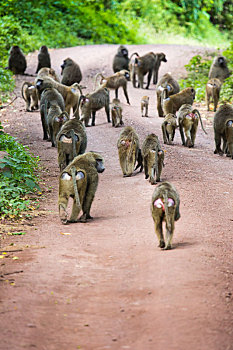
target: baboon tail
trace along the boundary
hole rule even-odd
[[[21,89],[21,93],[24,100],[26,101],[25,94],[24,93],[24,89],[25,85],[29,86],[29,83],[28,82],[24,82]]]
[[[94,78],[94,87],[93,85],[94,91],[96,90],[97,80],[100,76],[103,80],[104,78],[104,77],[102,73],[97,73]],[[100,82],[98,87],[102,86],[101,85]]]
[[[130,61],[131,59],[135,54],[138,58],[139,56],[140,55],[136,52],[135,52],[132,54],[131,55],[129,59]]]
[[[199,117],[202,129],[203,130],[206,135],[207,133],[205,129],[204,129],[201,117],[200,112],[196,109],[195,108],[192,112],[193,114],[197,113]]]
[[[75,134],[74,129],[71,129],[70,132],[72,140],[72,147],[73,155],[73,159],[77,156],[76,145]]]
[[[168,210],[168,194],[166,190],[163,195],[164,203],[165,211],[165,215],[167,227],[170,232],[172,228],[169,215]]]
[[[71,167],[71,172],[74,189],[75,197],[76,204],[79,210],[81,210],[81,206],[79,196],[77,185],[76,178],[76,169],[75,167]]]

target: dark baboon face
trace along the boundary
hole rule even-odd
[[[12,46],[11,51],[10,49],[10,54],[14,53],[18,53],[21,52],[21,48],[20,50],[19,46],[15,45],[17,46]]]
[[[127,57],[128,57],[128,50],[124,48],[124,49],[121,50],[122,56]]]
[[[129,72],[125,72],[125,74],[124,75],[127,80],[130,81],[130,76]]]
[[[167,61],[166,57],[164,53],[159,53],[158,56],[159,56],[159,60],[164,62],[168,62]]]
[[[36,87],[40,93],[43,89],[43,79],[38,79],[36,83]]]
[[[195,98],[195,90],[192,88],[191,87],[191,92],[193,97],[193,101]]]
[[[105,169],[103,162],[103,160],[101,159],[96,159],[96,168],[98,173],[102,173]]]
[[[223,58],[222,56],[218,58],[218,62],[220,67],[225,67],[226,65],[224,57]]]
[[[44,53],[48,53],[48,49],[46,45],[42,45],[44,46],[41,46],[40,51]]]

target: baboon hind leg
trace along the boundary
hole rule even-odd
[[[94,181],[89,185],[84,198],[83,203],[82,210],[83,208],[83,213],[79,220],[81,222],[85,222],[89,219],[93,219],[93,217],[91,217],[90,212],[91,206],[94,198],[98,183],[98,179],[95,180],[97,181]]]
[[[155,228],[155,232],[158,238],[159,242],[159,247],[164,249],[165,245],[162,229],[162,221],[160,217],[158,221],[157,219],[154,223]]]

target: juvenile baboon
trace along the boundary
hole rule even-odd
[[[19,46],[12,46],[10,50],[10,55],[8,61],[8,69],[9,69],[15,74],[24,74],[25,71],[27,67],[27,64],[25,56]]]
[[[124,125],[122,118],[122,111],[123,111],[122,107],[120,103],[120,100],[115,98],[112,102],[111,105],[111,110],[112,126],[115,127],[119,127],[120,125]]]
[[[176,117],[172,114],[167,114],[165,117],[163,122],[161,126],[163,135],[163,138],[164,144],[168,144],[170,145],[174,139],[175,133],[175,131],[178,126],[176,122]]]
[[[58,149],[58,162],[60,170],[61,171],[77,156],[84,153],[86,151],[87,143],[87,137],[85,128],[82,122],[76,118],[73,118],[64,123],[62,127],[57,135],[56,141]]]
[[[24,82],[21,89],[22,96],[26,103],[26,111],[30,111],[37,110],[39,107],[39,102],[38,93],[36,88],[34,84],[28,82]]]
[[[164,115],[162,107],[163,103],[163,99],[165,99],[169,97],[171,95],[177,94],[180,90],[180,87],[178,83],[172,76],[170,73],[165,73],[167,74],[164,74],[157,84],[156,88],[157,102],[157,108],[159,117],[164,117]]]
[[[69,87],[62,84],[56,81],[49,77],[40,77],[36,78],[36,86],[40,94],[47,88],[54,88],[58,90],[63,97],[64,99],[66,112],[67,112],[69,116],[70,114],[71,107],[73,109],[73,113],[77,110],[78,102],[80,96],[82,92],[81,91],[81,87],[76,83]]]
[[[60,82],[60,81],[54,69],[45,67],[39,70],[37,74],[37,78],[43,78],[48,77],[53,79],[58,82]]]
[[[38,54],[38,63],[36,71],[36,73],[38,73],[40,69],[44,67],[51,68],[51,64],[50,55],[48,49],[46,45],[42,45],[44,46],[41,46]]]
[[[118,48],[117,53],[114,57],[113,62],[113,69],[114,73],[115,73],[122,70],[129,70],[129,62],[128,51],[126,47],[122,45],[121,44]]]
[[[79,83],[82,79],[82,74],[79,65],[74,61],[70,58],[66,58],[61,66],[62,70],[61,71],[62,79],[61,83],[65,85],[70,86],[75,83]]]
[[[151,209],[152,218],[154,222],[155,232],[158,238],[159,242],[159,247],[165,250],[171,249],[172,245],[172,240],[174,231],[175,223],[173,223],[180,218],[180,214],[179,210],[180,200],[179,195],[175,187],[169,182],[164,182],[156,186],[152,196]],[[163,220],[166,224],[166,238],[164,238],[163,231]]]
[[[143,96],[141,100],[141,113],[142,117],[148,117],[148,111],[149,101],[149,97],[147,96]],[[143,114],[144,110],[145,108],[145,115]]]
[[[156,58],[154,69],[153,76],[153,84],[157,84],[158,80],[158,73],[161,63],[161,62],[165,62],[166,64],[167,60],[166,57],[164,53],[160,52],[155,54]]]
[[[164,165],[164,152],[161,148],[159,140],[157,136],[156,135],[152,133],[147,136],[142,145],[141,153],[142,153],[144,172],[145,170],[145,179],[149,178],[149,182],[153,185],[160,181],[161,172]]]
[[[212,64],[210,68],[208,79],[217,78],[223,83],[225,79],[229,77],[231,75],[231,71],[228,69],[227,64],[226,58],[223,56],[217,56],[219,57],[215,57]]]
[[[72,214],[68,222],[77,222],[77,220],[81,222],[85,222],[88,220],[93,219],[90,214],[91,207],[98,185],[98,173],[101,173],[105,170],[103,157],[99,154],[94,152],[88,152],[84,154],[75,157],[73,161],[68,165],[60,175],[59,186],[59,198],[58,202],[59,208],[59,213],[62,223],[67,223],[67,219],[68,215],[66,211],[67,206],[69,197],[74,198]],[[81,208],[83,212],[82,216],[78,219]],[[79,179],[83,179],[79,185]],[[83,174],[78,174],[79,172],[83,172]],[[76,183],[77,187],[73,185]]]
[[[228,154],[227,153],[232,155],[232,141],[233,143],[232,136],[232,125],[231,121],[233,120],[233,106],[229,104],[225,103],[226,104],[221,105],[215,114],[213,123],[215,138],[215,145],[216,147],[214,151],[215,154],[223,155],[224,153]],[[223,151],[221,148],[221,142],[223,139]]]
[[[42,91],[40,105],[40,110],[41,120],[43,131],[43,140],[48,140],[48,123],[46,119],[45,112],[46,109],[46,114],[48,113],[48,109],[49,109],[51,105],[53,105],[57,106],[60,110],[59,114],[63,112],[65,109],[65,105],[64,100],[61,94],[54,88],[47,88]]]
[[[225,128],[226,142],[226,146],[224,152],[225,150],[226,155],[232,158],[233,160],[233,115],[230,120],[229,118],[225,123]]]
[[[50,135],[50,139],[52,144],[52,148],[56,146],[56,137],[61,128],[63,124],[69,120],[69,117],[67,113],[68,112],[62,111],[57,102],[58,101],[52,101],[51,103],[50,101],[50,106],[47,110],[47,106],[46,103],[44,109],[45,119],[48,129],[48,134]]]
[[[164,100],[163,99],[163,104],[162,108],[163,108],[164,115],[166,115],[170,113],[175,115],[179,108],[184,104],[188,104],[192,105],[195,98],[195,89],[191,88],[193,87],[190,87],[186,88],[181,91],[180,92],[170,96]]]
[[[137,134],[133,128],[129,126],[126,126],[120,134],[117,143],[119,159],[120,164],[123,174],[124,177],[128,177],[132,175],[133,174],[136,163],[137,162],[139,163],[138,164],[135,170],[139,167],[141,167],[139,171],[142,171],[142,166],[141,151],[139,147],[139,139]]]
[[[194,147],[194,146],[197,130],[199,119],[200,119],[202,129],[206,135],[207,133],[203,126],[201,116],[198,110],[192,108],[192,105],[188,104],[183,104],[178,111],[178,121],[180,133],[183,145],[189,147]],[[184,133],[185,131],[186,140],[185,142]],[[184,128],[184,132],[183,131]]]
[[[128,71],[126,70],[122,70],[118,72],[117,72],[111,76],[107,77],[105,77],[101,74],[103,73],[98,73],[95,77],[95,88],[98,77],[101,77],[100,84],[101,87],[115,90],[115,97],[118,98],[118,90],[121,86],[123,88],[124,94],[126,98],[127,103],[130,104],[127,91],[127,83],[130,79],[130,75]]]
[[[107,117],[107,122],[111,122],[110,118],[109,105],[109,92],[107,88],[103,88],[101,87],[95,91],[86,95],[81,95],[79,99],[78,106],[78,110],[79,108],[79,104],[81,108],[81,121],[84,121],[86,127],[88,127],[89,120],[92,115],[92,121],[91,125],[95,127],[95,119],[96,111],[97,111],[104,107]]]
[[[214,104],[214,111],[216,111],[219,99],[221,87],[221,81],[217,78],[213,78],[209,80],[206,85],[206,100],[207,108],[208,112],[210,109],[209,106],[211,101],[211,99]]]

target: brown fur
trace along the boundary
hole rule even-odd
[[[166,55],[162,52],[155,54],[156,58],[154,69],[153,76],[153,84],[157,84],[158,80],[158,73],[161,63],[161,62],[165,62],[165,63],[167,62]]]
[[[141,100],[141,113],[142,117],[148,117],[148,113],[149,101],[149,97],[147,96],[143,96]],[[145,115],[143,115],[143,114],[145,108]]]
[[[129,70],[129,63],[128,50],[125,46],[121,45],[118,48],[117,53],[114,57],[113,62],[113,69],[114,73],[115,73],[122,70]]]
[[[157,108],[159,117],[164,117],[163,108],[162,110],[163,100],[164,98],[168,98],[171,95],[177,94],[180,90],[180,88],[178,82],[174,79],[170,73],[167,73],[163,75],[163,76],[159,81],[156,87],[157,103]]]
[[[175,115],[179,108],[184,104],[188,104],[192,105],[195,98],[195,90],[191,87],[189,87],[184,89],[178,93],[170,96],[164,100],[163,101],[163,107],[164,115],[166,115],[170,113]]]
[[[122,125],[124,125],[122,118],[122,111],[123,111],[122,107],[120,103],[120,100],[115,98],[112,102],[111,105],[111,110],[112,126],[114,127],[118,127]]]
[[[24,74],[25,70],[26,70],[27,66],[26,58],[19,46],[15,45],[17,46],[12,46],[10,50],[10,55],[8,61],[8,69],[9,69],[15,74]]]
[[[58,82],[60,82],[60,81],[54,69],[45,67],[44,67],[40,69],[37,74],[37,78],[43,78],[48,77],[53,79]]]
[[[231,71],[228,69],[227,64],[226,58],[223,56],[217,56],[219,57],[215,57],[212,64],[210,68],[209,75],[209,79],[216,78],[217,78],[223,83],[225,79],[229,77],[231,75]]]
[[[178,126],[176,122],[176,117],[172,114],[167,114],[165,117],[163,122],[161,126],[163,135],[163,138],[164,144],[168,144],[170,145],[174,139],[175,133],[175,131]]]
[[[63,124],[69,120],[69,116],[68,116],[67,112],[61,110],[61,109],[56,101],[52,101],[48,110],[48,112],[46,106],[45,107],[45,117],[46,123],[48,126],[48,134],[50,135],[50,139],[52,144],[52,148],[56,146],[56,137],[61,128]]]
[[[226,153],[232,157],[233,150],[232,147],[233,147],[232,142],[233,144],[232,135],[232,125],[228,122],[233,120],[233,106],[229,104],[225,103],[225,104],[221,105],[215,114],[213,123],[215,139],[215,149],[214,153],[216,154],[223,155],[223,153]],[[221,142],[223,139],[223,151],[221,148]]]
[[[209,80],[206,85],[206,100],[207,108],[208,112],[210,109],[209,107],[211,99],[214,104],[214,111],[216,111],[219,99],[221,87],[221,81],[217,78],[213,78]]]
[[[79,65],[74,61],[70,58],[66,58],[63,62],[62,66],[61,64],[62,72],[61,70],[62,79],[61,83],[65,85],[70,86],[75,83],[80,83],[80,82],[82,79],[82,74]]]
[[[37,110],[39,107],[39,99],[37,90],[34,84],[28,82],[24,82],[21,89],[22,96],[26,103],[26,111],[30,112],[31,111]]]
[[[172,245],[172,240],[174,231],[175,223],[180,217],[179,207],[180,203],[179,195],[175,187],[171,183],[167,182],[164,182],[156,186],[152,196],[151,207],[151,212],[154,223],[155,231],[159,241],[159,247],[165,250],[171,249]],[[159,198],[163,203],[164,209],[163,207],[159,208],[154,204]],[[166,224],[166,236],[164,239],[163,228],[163,220]],[[169,206],[169,200],[167,199],[171,199],[174,201],[174,205]]]
[[[50,68],[51,68],[51,64],[50,55],[48,49],[46,45],[42,45],[44,46],[41,46],[38,55],[38,63],[36,71],[36,73],[38,73],[40,69],[45,67]]]

